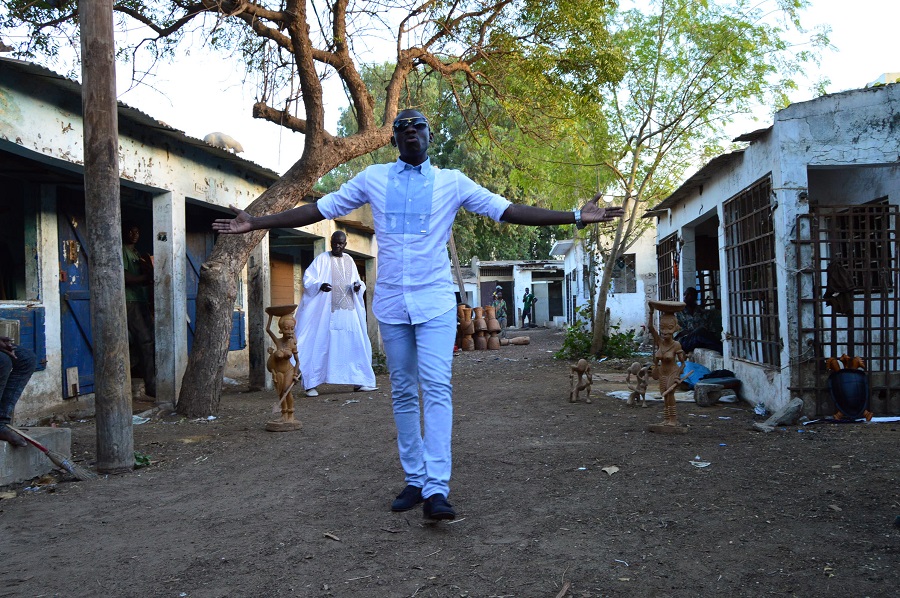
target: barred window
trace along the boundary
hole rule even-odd
[[[886,197],[866,205],[843,208],[833,207],[827,210],[821,210],[823,219],[823,229],[829,234],[828,245],[831,261],[845,267],[854,283],[854,291],[855,295],[887,292],[893,288],[889,232],[892,228],[890,210]]]
[[[636,293],[636,254],[631,253],[620,256],[613,265],[610,292],[618,294],[631,293]]]
[[[680,292],[678,278],[678,252],[677,233],[673,233],[660,241],[657,246],[658,282],[658,300],[680,300],[681,293]]]
[[[775,239],[772,215],[772,185],[770,176],[766,176],[723,204],[725,235],[725,249],[728,284],[728,303],[729,307],[728,336],[733,357],[774,366],[780,366],[781,343],[778,310],[778,284],[775,257]]]

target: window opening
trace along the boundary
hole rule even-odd
[[[770,176],[766,176],[723,204],[725,232],[725,249],[728,286],[729,324],[728,328],[731,353],[733,357],[773,366],[780,366],[781,343],[778,310],[778,283],[775,256],[775,239],[772,215],[772,185]]]

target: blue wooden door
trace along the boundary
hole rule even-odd
[[[196,326],[197,297],[199,285],[201,265],[212,251],[214,240],[213,232],[197,231],[187,231],[186,236],[186,277],[187,325],[187,345],[189,354],[192,349]]]
[[[197,296],[200,276],[200,267],[212,251],[215,239],[213,232],[199,231],[187,231],[186,236],[186,284],[187,338],[188,352],[191,353],[196,327]],[[229,350],[231,351],[243,349],[246,345],[246,340],[244,332],[244,312],[235,310],[232,315],[232,329],[229,342]]]
[[[69,207],[60,208],[58,215],[59,255],[61,314],[63,397],[68,398],[94,392],[94,371],[89,294],[89,259],[85,234],[85,220],[83,211]]]

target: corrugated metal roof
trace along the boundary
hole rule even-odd
[[[168,125],[139,110],[119,101],[118,106],[119,117],[177,140],[181,143],[195,147],[218,158],[231,163],[271,183],[280,178],[279,173],[236,155],[226,150],[209,145],[205,141],[188,136],[183,132]],[[57,87],[80,98],[82,88],[81,84],[35,63],[0,56],[0,68],[6,68],[17,71],[31,77],[37,77],[45,79]]]
[[[674,192],[660,203],[645,212],[644,218],[658,215],[658,213],[663,212],[670,208],[699,188],[712,178],[714,174],[742,159],[745,149],[740,149],[715,157],[688,179]]]
[[[769,125],[771,126],[752,131],[748,133],[745,133],[737,137],[732,140],[734,142],[753,142],[757,140],[767,134],[773,129],[773,125]]]
[[[548,255],[555,256],[563,256],[573,247],[574,243],[574,239],[570,239],[566,240],[559,240],[555,242],[550,251]]]

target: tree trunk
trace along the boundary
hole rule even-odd
[[[218,238],[208,259],[201,267],[197,301],[195,337],[182,383],[177,409],[180,414],[190,417],[217,415],[231,330],[233,308],[237,295],[237,278],[247,261],[251,251],[266,235],[268,231],[254,231],[245,235],[223,235]],[[247,208],[254,214],[276,213],[295,206],[311,187],[313,179],[306,177],[289,177],[289,172]]]
[[[605,347],[605,342],[608,330],[607,311],[606,307],[612,272],[612,264],[614,264],[615,258],[605,260],[602,272],[601,282],[597,289],[597,301],[594,314],[593,333],[590,353],[599,357]]]
[[[131,396],[126,323],[124,272],[121,236],[110,231],[121,231],[121,213],[118,158],[117,104],[116,100],[112,7],[112,0],[96,0],[79,3],[83,62],[82,67],[83,78],[82,99],[84,123],[84,165],[86,220],[90,259],[89,277],[91,325],[94,341],[97,453],[97,470],[103,473],[120,473],[132,471],[134,464]]]
[[[201,266],[196,316],[197,322],[192,350],[184,376],[177,411],[187,417],[201,417],[218,413],[234,303],[237,295],[236,276],[253,246],[258,242],[256,234],[219,240],[209,260]],[[221,240],[232,241],[238,242],[231,257],[223,255]]]
[[[606,308],[613,268],[616,260],[627,245],[627,235],[626,228],[631,231],[629,224],[630,220],[636,217],[637,202],[633,199],[630,187],[629,186],[622,206],[626,216],[618,221],[615,235],[608,254],[604,259],[601,282],[597,289],[597,302],[594,316],[592,342],[590,351],[594,355],[600,356],[605,344],[608,327]]]

